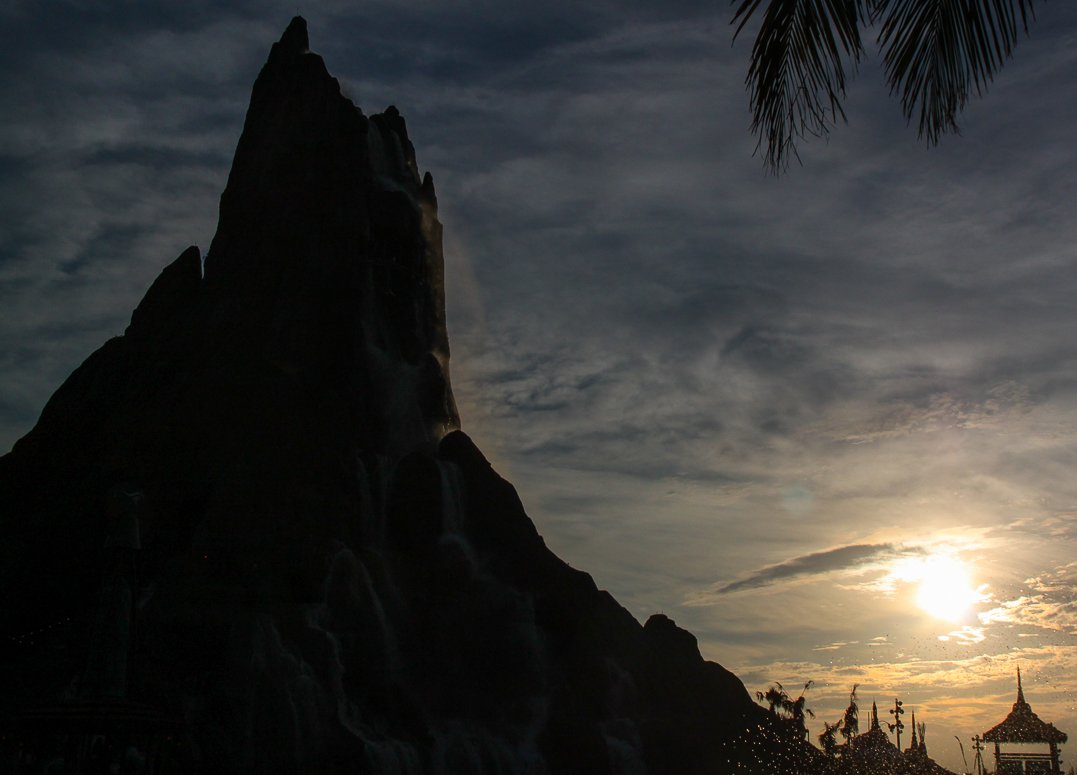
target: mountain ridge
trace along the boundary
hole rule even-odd
[[[0,673],[11,690],[1,710],[17,721],[27,705],[109,699],[149,704],[181,725],[184,744],[174,755],[186,770],[202,772],[561,773],[687,773],[811,771],[811,746],[782,736],[733,674],[701,657],[694,637],[660,614],[641,625],[605,591],[549,551],[516,494],[462,430],[450,383],[440,226],[432,178],[420,173],[403,117],[394,107],[368,118],[345,97],[321,58],[310,51],[305,21],[296,16],[273,48],[257,80],[220,207],[219,227],[206,257],[190,246],[163,270],[134,311],[128,329],[93,353],[52,396],[34,428],[0,461],[2,620],[4,650]],[[13,644],[20,633],[43,630],[33,647]]]

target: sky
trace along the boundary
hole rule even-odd
[[[753,693],[778,680],[795,693],[811,679],[812,737],[839,717],[854,683],[862,702],[902,700],[927,726],[930,753],[950,769],[962,769],[958,743],[1002,721],[1014,699],[1018,663],[1034,710],[1077,736],[1077,260],[1077,4],[1038,3],[1036,22],[988,93],[962,113],[962,134],[927,150],[887,92],[876,55],[861,64],[845,105],[849,123],[800,148],[803,163],[779,178],[766,174],[754,149],[744,82],[751,37],[732,42],[728,4],[700,2],[392,2],[56,2],[1,0],[0,10],[0,452],[30,430],[47,398],[88,354],[125,328],[132,310],[159,271],[191,243],[208,248],[251,86],[271,46],[297,11],[308,20],[312,47],[367,115],[394,103],[406,117],[421,169],[433,173],[444,227],[452,377],[465,429],[515,487],[551,549],[591,575],[641,621],[661,611],[697,635],[703,655],[735,671]],[[1077,764],[1077,742],[1062,757]]]

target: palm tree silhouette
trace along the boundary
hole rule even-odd
[[[856,692],[859,685],[855,683],[850,693],[849,704],[846,709],[840,722],[840,733],[847,743],[854,737],[859,734],[858,705]]]
[[[818,737],[820,746],[826,755],[832,758],[836,755],[838,748],[837,735],[841,728],[841,723],[837,722],[833,724],[824,721],[824,730]]]
[[[752,130],[758,136],[757,153],[763,148],[764,165],[775,174],[786,170],[791,157],[799,159],[796,142],[808,136],[826,137],[838,119],[847,120],[841,104],[846,92],[846,63],[856,66],[865,52],[860,28],[878,26],[877,40],[891,93],[900,95],[906,122],[917,115],[919,134],[932,147],[946,133],[960,133],[956,118],[972,95],[981,96],[1011,53],[1022,30],[1027,33],[1029,21],[1034,17],[1033,0],[767,0],[751,55],[746,84],[749,90],[753,117]],[[731,22],[736,25],[734,40],[760,8],[764,0],[740,0]]]
[[[794,700],[785,690],[780,682],[776,682],[765,692],[756,692],[757,700],[768,704],[770,712],[779,719],[802,739],[807,739],[808,731],[805,720],[806,715],[815,718],[814,712],[806,706],[805,692],[810,689],[814,682],[810,680],[805,683],[800,696]]]
[[[776,716],[780,716],[789,700],[789,696],[780,682],[776,682],[765,692],[756,692],[757,700],[768,704],[770,713]]]

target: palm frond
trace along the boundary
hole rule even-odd
[[[846,91],[845,58],[851,59],[855,66],[863,52],[859,28],[866,14],[872,12],[878,0],[769,0],[754,43],[746,82],[753,116],[752,130],[758,137],[756,152],[763,148],[764,164],[772,172],[781,172],[787,168],[791,157],[799,159],[795,142],[807,136],[826,136],[838,119],[846,120],[841,103]],[[741,0],[732,21],[736,26],[734,40],[759,8],[763,0]]]
[[[918,113],[919,134],[931,145],[936,145],[943,133],[959,133],[956,117],[973,94],[980,96],[1011,54],[1022,30],[1027,33],[1030,19],[1034,19],[1033,0],[887,0],[878,11],[882,24],[879,34],[879,43],[883,51],[887,78],[893,94],[900,94],[904,114],[908,122]]]

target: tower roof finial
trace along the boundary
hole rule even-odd
[[[1021,676],[1020,667],[1018,664],[1017,669],[1017,679],[1018,687],[1017,704],[1026,704],[1026,702],[1023,693],[1022,681]]]

